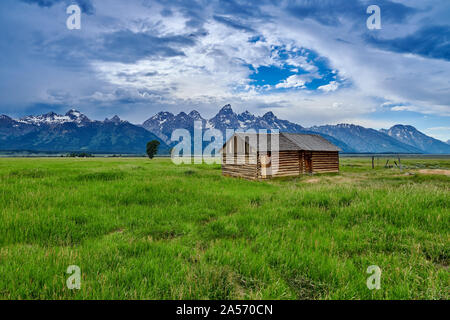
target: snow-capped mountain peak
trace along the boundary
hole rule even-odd
[[[66,115],[75,117],[79,118],[78,117],[82,116],[82,113],[75,109],[70,109],[66,114]]]
[[[158,122],[160,125],[167,121],[169,119],[173,119],[174,117],[174,115],[172,113],[168,112],[159,112],[146,121],[147,122],[153,121],[154,122]]]
[[[434,153],[450,153],[450,146],[442,142],[439,146],[435,139],[424,135],[411,126],[395,126],[390,129],[392,135],[372,129],[353,124],[343,123],[335,125],[316,126],[308,129],[287,120],[281,120],[274,113],[270,111],[261,116],[256,116],[247,111],[236,115],[231,106],[227,104],[221,108],[217,114],[208,120],[203,119],[198,112],[192,111],[188,114],[182,112],[175,116],[167,112],[161,112],[148,119],[142,126],[156,135],[169,144],[172,133],[175,129],[185,129],[192,133],[195,121],[201,119],[203,128],[211,128],[221,130],[225,136],[226,129],[244,130],[253,129],[277,129],[281,132],[316,134],[321,135],[347,152],[389,152],[412,153],[429,152],[431,146]],[[407,141],[402,141],[400,137],[410,137],[415,132],[435,141],[431,144],[414,145]],[[398,130],[402,134],[397,134]]]
[[[0,115],[0,133],[8,137],[9,145],[3,139],[2,146],[15,149],[22,148],[35,148],[36,141],[27,137],[31,132],[33,137],[38,133],[45,133],[39,142],[44,150],[75,150],[79,148],[88,146],[97,151],[113,150],[110,145],[104,144],[102,139],[94,138],[99,129],[105,138],[118,133],[124,136],[119,140],[130,138],[134,144],[133,151],[140,150],[142,142],[156,136],[169,145],[176,143],[170,139],[175,129],[183,129],[193,133],[195,121],[200,120],[204,129],[211,128],[221,130],[225,137],[226,129],[244,130],[255,129],[277,129],[281,132],[287,132],[311,134],[318,134],[341,148],[343,152],[382,153],[386,152],[405,153],[431,153],[450,154],[450,145],[428,136],[409,125],[396,125],[388,129],[376,130],[352,124],[325,125],[306,128],[286,120],[281,120],[270,111],[261,116],[256,116],[247,111],[236,115],[230,105],[225,105],[215,116],[208,120],[201,117],[200,113],[194,110],[188,113],[182,112],[176,115],[169,112],[159,112],[144,122],[141,127],[135,126],[117,116],[103,121],[91,121],[79,111],[72,109],[63,115],[52,112],[40,115],[26,117],[16,120],[4,115]],[[127,145],[117,145],[116,150],[130,150]],[[59,144],[49,143],[47,138],[50,134]],[[86,133],[93,139],[89,141],[80,140]],[[129,137],[128,130],[133,132]]]
[[[248,111],[246,111],[238,115],[238,117],[239,121],[245,124],[249,124],[254,123],[257,119],[257,117],[256,117]]]
[[[19,120],[20,122],[25,123],[37,125],[39,126],[45,124],[49,125],[52,124],[59,124],[67,122],[71,122],[71,120],[68,116],[60,115],[59,115],[54,112],[50,112],[45,114],[35,116],[29,115],[31,116],[24,117]]]
[[[198,111],[194,110],[193,110],[187,115],[196,121],[199,121],[204,120]]]
[[[223,106],[219,112],[219,113],[222,112],[233,112],[231,105],[232,104],[227,104]]]
[[[267,121],[268,120],[272,120],[277,119],[277,118],[272,111],[270,111],[268,112],[263,115],[263,119]]]
[[[209,120],[205,120],[195,109],[188,114],[182,112],[175,116],[169,113],[159,113],[153,116],[143,123],[143,127],[157,135],[167,142],[171,142],[169,140],[173,130],[179,128],[193,130],[195,121],[201,120],[203,128],[213,128],[224,132],[228,129],[237,129],[241,130],[256,129],[279,129],[288,132],[298,132],[304,128],[298,125],[285,120],[279,120],[271,111],[262,117],[254,115],[247,111],[237,115],[233,110],[231,105],[227,104],[221,108],[217,114]]]
[[[77,110],[75,109],[71,109],[64,115],[68,117],[72,120],[72,121],[78,124],[81,124],[87,122],[91,122],[91,121],[88,117]]]
[[[81,113],[76,110],[69,110],[64,116],[51,112],[41,115],[24,117],[20,120],[15,120],[8,117],[0,117],[0,150],[20,150],[68,152],[77,151],[109,153],[132,153],[139,154],[145,152],[145,142],[156,139],[155,135],[141,127],[131,124],[126,121],[121,121],[119,117],[113,117],[109,122],[99,121],[91,121]],[[164,150],[168,146],[161,141],[160,150]]]
[[[18,122],[40,126],[43,125],[54,125],[61,124],[69,122],[73,122],[77,124],[77,125],[81,125],[87,122],[92,121],[83,114],[79,112],[74,109],[68,111],[65,115],[61,115],[54,112],[49,112],[45,114],[34,116],[30,115],[22,118],[18,120]]]
[[[449,145],[441,141],[428,136],[419,131],[415,127],[408,125],[404,125],[398,124],[388,129],[381,129],[380,131],[401,142],[427,152],[428,153],[450,153],[450,149]]]
[[[175,116],[176,118],[186,120],[191,118],[185,113],[185,112],[181,112]]]
[[[227,104],[219,110],[219,112],[212,118],[208,121],[208,123],[212,129],[213,128],[218,129],[223,131],[228,128],[242,128],[241,123],[240,123],[236,113],[232,110],[231,105]]]

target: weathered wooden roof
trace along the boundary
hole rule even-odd
[[[329,141],[319,135],[309,134],[280,133],[285,137],[295,143],[301,150],[314,151],[340,151],[340,149]]]
[[[278,137],[278,150],[281,151],[297,150],[314,151],[341,151],[338,147],[319,135],[309,134],[286,133],[272,134],[244,133],[235,133],[236,136],[243,140],[248,137],[248,141],[251,147],[255,148],[259,151],[274,151],[276,149],[276,143],[274,139],[277,134]]]

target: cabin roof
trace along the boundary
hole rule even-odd
[[[274,134],[244,133],[234,133],[237,137],[245,141],[245,137],[249,137],[248,141],[250,146],[260,151],[271,151],[275,144],[272,145],[272,139],[275,135],[279,135],[279,151],[301,150],[310,151],[340,151],[340,149],[336,146],[321,136],[313,134],[284,133]],[[223,145],[225,146],[229,140]]]

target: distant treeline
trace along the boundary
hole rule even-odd
[[[90,153],[84,152],[73,152],[66,154],[66,157],[80,157],[85,158],[90,157],[94,157],[94,155]],[[64,157],[64,155],[61,155],[61,157]]]

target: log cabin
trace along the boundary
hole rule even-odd
[[[321,136],[312,134],[279,133],[275,134],[247,133],[235,133],[223,146],[221,150],[222,154],[222,174],[226,176],[239,177],[249,179],[269,179],[275,177],[297,176],[304,174],[339,172],[339,153],[340,149]]]

